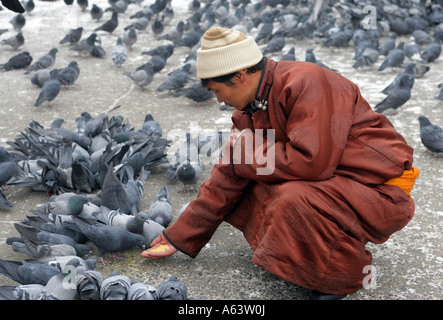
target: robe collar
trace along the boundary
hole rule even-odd
[[[255,96],[255,102],[249,104],[249,106],[241,113],[249,115],[257,111],[261,110],[265,111],[259,106],[267,106],[268,102],[269,95],[273,82],[274,71],[276,67],[278,62],[268,58],[264,57],[264,65],[262,71],[261,77],[259,83]]]

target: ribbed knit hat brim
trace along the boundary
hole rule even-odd
[[[205,32],[201,40],[201,48],[197,50],[197,58],[196,62],[197,72],[197,76],[201,79],[205,79],[212,78],[232,73],[253,66],[259,62],[263,57],[262,53],[255,41],[251,36],[246,36],[240,31],[218,27],[213,27]]]

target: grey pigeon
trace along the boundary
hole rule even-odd
[[[1,286],[0,289],[0,300],[19,300],[28,301],[37,300],[40,294],[44,287],[43,285],[39,284],[27,284],[25,285]]]
[[[129,289],[128,293],[127,300],[158,300],[158,297],[157,290],[154,286],[142,283],[138,281],[133,281]]]
[[[442,50],[441,45],[441,40],[440,36],[436,36],[434,40],[424,48],[420,55],[422,62],[426,63],[430,63],[435,61],[440,55]]]
[[[286,43],[284,32],[283,30],[277,30],[272,36],[271,40],[266,45],[263,50],[263,55],[267,55],[271,53],[278,52],[280,52],[284,47]]]
[[[24,51],[10,58],[7,63],[1,64],[0,65],[0,70],[4,70],[9,71],[13,69],[22,69],[28,67],[31,63],[33,58],[31,56],[28,51]]]
[[[58,75],[58,71],[53,69],[50,73],[50,79],[47,80],[43,85],[39,95],[34,105],[36,107],[40,106],[43,102],[48,101],[50,106],[52,106],[52,102],[58,95],[60,91],[61,87],[60,80],[59,82]]]
[[[46,285],[49,280],[55,275],[60,274],[60,270],[56,267],[51,265],[46,264],[32,263],[24,261],[22,262],[12,261],[0,259],[0,273],[21,284],[35,284]]]
[[[2,4],[8,9],[15,12],[20,13],[24,13],[25,10],[24,9],[20,2],[17,0],[1,0]]]
[[[130,279],[127,276],[121,275],[116,271],[112,271],[110,276],[103,280],[100,289],[100,300],[127,300],[128,293],[131,285]]]
[[[280,59],[281,60],[295,61],[296,60],[295,53],[295,48],[293,45],[289,50],[289,51],[282,55]]]
[[[111,7],[105,10],[106,11],[114,11],[118,13],[125,13],[128,7],[129,0],[112,0],[114,1],[110,1]]]
[[[329,69],[335,71],[335,70],[326,65],[320,60],[317,59],[313,51],[313,48],[308,48],[305,53],[305,61],[308,62],[314,63],[321,67]]]
[[[26,12],[29,14],[35,9],[35,4],[33,0],[30,0],[26,1],[22,1],[22,4]]]
[[[272,34],[274,26],[273,20],[274,19],[269,16],[268,16],[263,23],[260,28],[258,34],[255,39],[256,42],[259,43],[262,41],[266,43],[272,38]]]
[[[174,97],[178,97],[183,96],[188,98],[192,100],[197,103],[208,101],[212,99],[214,99],[215,95],[211,90],[209,90],[201,85],[201,81],[196,81],[191,84],[181,89],[176,90],[173,94]]]
[[[146,172],[142,166],[139,175],[137,179],[134,178],[134,168],[130,165],[124,165],[120,170],[121,181],[126,193],[128,197],[129,202],[132,207],[132,212],[140,212],[140,205],[144,190],[144,185],[147,178],[150,172]],[[129,230],[133,233],[134,231]]]
[[[137,70],[133,72],[126,72],[122,74],[130,78],[137,86],[143,90],[147,86],[153,81],[154,77],[154,70],[153,66],[147,63],[144,67],[143,69]]]
[[[390,37],[389,37],[385,40],[378,46],[378,50],[380,54],[386,56],[391,50],[395,49],[395,43],[397,36],[397,34],[396,33],[392,33]]]
[[[41,57],[35,62],[27,68],[26,69],[25,74],[28,74],[34,71],[36,71],[42,69],[51,68],[54,64],[56,59],[56,55],[58,50],[57,48],[52,48],[49,52]]]
[[[9,21],[12,24],[13,28],[17,31],[21,31],[21,29],[25,26],[26,22],[26,19],[23,14],[20,13],[16,15]]]
[[[71,29],[59,43],[59,44],[63,44],[68,43],[72,45],[80,41],[83,31],[83,27],[79,27],[75,29]]]
[[[164,25],[162,21],[158,18],[157,17],[153,23],[152,22],[151,29],[152,31],[155,35],[157,38],[164,30]]]
[[[103,258],[104,253],[110,253],[113,257],[117,252],[121,252],[139,246],[144,246],[146,241],[142,235],[133,233],[121,228],[111,226],[100,223],[86,222],[76,217],[73,217],[74,222],[81,231],[97,248],[99,252],[99,255],[103,264],[108,263]]]
[[[148,211],[148,217],[152,220],[160,224],[165,227],[169,225],[172,220],[172,208],[170,196],[170,189],[166,186],[162,186],[158,191],[156,197],[151,204]]]
[[[42,69],[36,71],[31,78],[31,83],[39,87],[42,87],[44,83],[48,80],[49,80],[50,76],[51,69]]]
[[[167,57],[169,57],[173,54],[174,50],[174,45],[170,44],[164,44],[147,51],[143,51],[142,54],[143,55],[149,55],[153,56],[155,55],[159,55],[164,52],[168,53],[167,54]]]
[[[118,37],[116,45],[113,46],[111,54],[111,57],[115,65],[120,66],[126,61],[128,53],[128,49],[127,48],[123,43],[122,37]]]
[[[443,83],[440,83],[438,86],[438,87],[440,90],[439,94],[435,97],[436,99],[441,100],[443,101]]]
[[[404,46],[404,42],[400,42],[396,49],[391,50],[386,57],[378,69],[380,71],[382,71],[389,67],[399,67],[401,66],[403,62],[405,57]]]
[[[431,122],[426,116],[422,115],[418,118],[420,126],[420,137],[423,144],[426,148],[428,150],[435,153],[439,153],[443,152],[443,129],[440,127],[431,123]]]
[[[179,165],[177,168],[177,177],[179,181],[183,183],[183,189],[179,192],[184,192],[187,185],[192,185],[195,192],[197,192],[196,185],[200,179],[202,174],[202,168],[201,164],[193,161],[189,161]]]
[[[16,50],[24,44],[25,40],[23,35],[21,31],[17,33],[17,34],[6,39],[2,39],[2,43],[10,46],[14,49]]]
[[[90,11],[91,18],[97,21],[101,19],[103,15],[103,9],[96,4],[93,4],[93,5]]]
[[[70,48],[70,50],[79,52],[79,54],[85,54],[83,53],[90,54],[94,50],[95,46],[95,41],[97,37],[97,33],[92,33],[86,38],[81,40]]]
[[[142,235],[145,237],[146,241],[145,243],[146,247],[149,247],[153,240],[159,236],[163,231],[165,228],[160,224],[150,219],[149,219],[144,223],[143,228],[143,230]]]
[[[124,28],[125,31],[132,29],[143,31],[146,29],[149,24],[151,17],[151,13],[147,13],[146,15],[142,16],[141,16],[133,23],[129,25]]]
[[[379,56],[379,52],[378,50],[371,47],[367,47],[362,53],[353,66],[353,68],[358,68],[364,66],[371,66],[376,62],[377,62]]]
[[[198,44],[200,40],[202,35],[202,31],[200,27],[198,25],[194,30],[185,34],[180,40],[173,45],[177,47],[185,46],[191,49],[197,44]]]
[[[123,38],[123,43],[130,51],[132,47],[137,41],[137,34],[135,29],[134,28],[130,28],[129,30],[124,33]]]
[[[22,242],[17,241],[11,242],[11,247],[14,251],[22,253],[31,256],[35,258],[49,257],[62,256],[72,255],[76,255],[77,253],[74,247],[70,245],[64,244],[46,244],[46,243],[39,245],[35,244],[27,239],[23,239]]]
[[[412,36],[417,44],[422,45],[427,45],[431,43],[432,41],[431,37],[425,31],[418,29],[412,33]]]
[[[411,90],[413,86],[415,81],[414,71],[415,63],[411,62],[413,63],[408,64],[403,72],[397,75],[391,83],[381,91],[383,93],[387,95],[392,91],[399,87],[400,83],[400,79],[406,74],[411,76],[406,78],[409,79]]]
[[[118,14],[115,10],[112,14],[111,18],[104,23],[100,26],[98,28],[94,29],[94,32],[99,31],[104,31],[110,33],[111,33],[117,28],[118,24]]]
[[[153,138],[154,140],[155,141],[162,136],[162,129],[160,124],[153,118],[152,114],[148,113],[145,116],[145,118],[141,128],[141,129],[138,130],[144,133],[148,136]]]
[[[183,21],[179,21],[176,26],[176,27],[171,29],[165,34],[158,37],[159,40],[168,40],[174,43],[178,41],[182,38],[184,30],[185,23]]]
[[[100,300],[100,288],[103,281],[103,276],[99,271],[93,270],[82,270],[78,267],[76,270],[76,287],[78,292],[78,296],[80,300]]]
[[[158,92],[162,92],[167,90],[172,91],[174,91],[183,88],[186,84],[190,76],[190,70],[191,66],[190,64],[186,64],[177,72],[175,72],[168,77],[157,89]]]
[[[102,205],[112,210],[117,210],[119,209],[121,213],[127,214],[131,213],[133,209],[131,204],[129,200],[123,185],[114,172],[111,166],[107,165],[107,172],[103,184],[100,196]]]
[[[4,185],[13,177],[18,173],[19,168],[17,163],[10,153],[2,146],[0,146],[0,207],[13,207],[13,204],[7,199],[2,190]]]
[[[407,45],[406,45],[404,50],[405,52],[405,56],[412,60],[419,60],[420,50],[421,52],[421,46],[415,42],[414,38],[411,38]]]
[[[143,212],[138,212],[134,215],[123,214],[116,210],[110,210],[103,206],[101,208],[107,224],[111,226],[122,228],[134,233],[138,234],[142,234],[143,230],[143,226],[146,220],[149,218],[147,214]]]
[[[79,76],[80,72],[80,69],[78,65],[77,61],[71,61],[66,68],[60,69],[58,71],[58,78],[61,84],[66,87],[66,86],[70,86],[74,84],[77,80]]]
[[[85,12],[87,7],[88,7],[89,3],[88,4],[88,0],[77,0],[77,4],[78,4],[82,11],[83,12]],[[69,3],[71,3],[71,5],[73,0]]]
[[[52,213],[62,215],[79,215],[83,210],[84,206],[89,200],[87,196],[70,192],[56,196],[52,196],[54,200],[47,203],[45,208],[48,213]]]
[[[179,281],[178,280],[176,276],[171,276],[169,280],[161,283],[158,288],[157,293],[158,291],[159,300],[187,300],[187,293],[188,295],[187,287],[185,284]]]
[[[72,164],[72,171],[71,175],[72,185],[73,189],[77,192],[84,192],[89,194],[94,190],[96,186],[95,177],[89,168],[88,164],[83,161],[75,160]]]
[[[53,276],[49,280],[45,286],[42,290],[37,300],[65,300],[67,301],[76,300],[77,292],[75,283],[72,282],[75,281],[74,276],[67,276],[62,273]]]
[[[411,95],[411,82],[410,78],[413,77],[409,74],[403,74],[398,87],[390,92],[387,97],[375,106],[374,111],[379,113],[383,113],[386,109],[393,109],[395,110],[402,106],[410,99]]]

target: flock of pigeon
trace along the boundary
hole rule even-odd
[[[165,152],[170,142],[163,138],[160,125],[148,113],[140,129],[135,129],[120,116],[109,116],[117,107],[95,118],[85,111],[77,118],[75,130],[63,127],[64,120],[58,117],[48,129],[34,120],[14,141],[8,141],[9,151],[0,146],[0,184],[28,187],[51,194],[48,203],[30,211],[31,215],[15,227],[20,236],[8,238],[7,242],[13,250],[29,255],[31,259],[20,262],[0,260],[0,271],[21,285],[0,287],[0,299],[187,299],[186,286],[173,277],[158,289],[118,274],[105,279],[94,269],[96,258],[81,259],[91,252],[90,242],[97,248],[100,261],[105,264],[104,254],[111,254],[112,259],[119,252],[139,246],[146,247],[173,220],[168,186],[159,187],[157,197],[146,212],[141,211],[140,201],[151,167],[167,162]],[[112,11],[111,17],[86,36],[83,27],[70,30],[59,42],[80,54],[104,59],[108,56],[100,44],[98,34],[112,33],[119,24],[119,16],[126,15],[128,6],[141,6],[141,10],[131,16],[132,23],[124,28],[109,56],[117,67],[125,63],[138,36],[149,28],[156,37],[169,43],[144,52],[151,59],[132,72],[122,73],[142,89],[150,85],[155,75],[164,68],[178,46],[187,46],[191,52],[156,90],[160,92],[169,91],[175,96],[185,96],[197,102],[209,100],[214,96],[195,79],[195,53],[203,32],[214,25],[237,29],[247,34],[254,28],[257,32],[256,40],[263,48],[263,53],[268,56],[281,54],[281,59],[296,60],[294,53],[295,42],[313,38],[327,47],[355,47],[354,69],[365,70],[377,67],[379,73],[388,68],[401,70],[395,80],[382,91],[387,97],[374,107],[375,112],[384,112],[389,109],[399,110],[410,98],[414,82],[428,72],[440,55],[443,36],[443,1],[398,0],[384,1],[265,0],[188,0],[188,14],[173,27],[168,24],[175,15],[171,0],[152,0],[148,5],[136,0],[109,0],[106,10],[85,0],[64,0],[67,5],[76,5],[98,23],[106,11]],[[0,66],[5,72],[21,70],[32,75],[31,82],[42,89],[34,106],[55,100],[62,87],[74,84],[80,75],[80,65],[74,60],[64,69],[53,69],[58,50],[55,46],[46,54],[34,60],[28,51],[17,53]],[[195,189],[201,175],[202,165],[190,161],[189,154],[194,148],[198,154],[204,144],[213,143],[219,147],[226,137],[220,131],[214,136],[199,136],[193,141],[189,134],[182,150],[171,164],[164,176],[180,180],[184,186],[191,185]],[[423,115],[419,117],[421,140],[426,148],[435,153],[443,152],[443,130]],[[22,2],[25,12],[17,14],[10,22],[17,35],[0,40],[2,44],[19,51],[25,40],[22,32],[29,14],[37,4],[30,0]],[[312,49],[307,49],[304,60],[329,68],[317,58]],[[0,190],[0,206],[13,207]],[[67,270],[76,273],[75,284],[65,282],[69,277]],[[400,36],[411,36],[409,44],[396,41]],[[371,7],[376,10],[376,21],[369,20]],[[443,83],[437,87],[442,90],[435,98],[443,101]],[[282,49],[292,42],[294,46],[282,55]]]

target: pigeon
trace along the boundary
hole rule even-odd
[[[154,78],[154,69],[152,65],[148,63],[144,65],[143,69],[141,69],[131,72],[126,72],[122,74],[128,77],[142,90],[152,82]]]
[[[61,85],[65,86],[72,86],[77,80],[79,76],[80,72],[80,70],[77,61],[71,61],[66,68],[60,69],[58,71],[58,79]]]
[[[177,72],[175,72],[169,75],[169,76],[157,89],[158,92],[162,92],[167,90],[172,91],[174,91],[183,88],[186,84],[189,78],[191,65],[190,64],[186,64]]]
[[[26,301],[37,300],[40,295],[41,291],[43,290],[44,286],[40,284],[29,284],[25,285],[1,286],[0,289],[0,300],[22,300]]]
[[[50,76],[51,69],[40,69],[35,72],[31,78],[31,83],[41,88],[46,81],[49,80]]]
[[[157,139],[161,137],[162,137],[162,129],[160,124],[153,118],[152,114],[148,113],[145,116],[145,118],[141,128],[139,131],[154,139],[153,140],[155,141],[159,140]]]
[[[83,161],[75,160],[72,164],[72,174],[71,172],[72,188],[78,192],[84,192],[88,194],[94,190],[96,186],[95,177],[89,168],[88,164]]]
[[[7,63],[3,64],[0,64],[0,70],[4,70],[9,71],[13,69],[23,69],[27,67],[31,64],[33,58],[32,57],[27,50],[22,52],[10,58]]]
[[[187,296],[188,292],[187,287],[184,283],[178,281],[177,277],[175,276],[170,276],[169,280],[161,283],[158,288],[157,292],[158,294],[159,300],[187,300]]]
[[[386,109],[393,109],[395,110],[402,106],[410,99],[411,95],[411,82],[412,82],[410,74],[404,74],[400,79],[398,88],[395,89],[389,93],[387,97],[375,106],[374,111],[379,113],[383,113]]]
[[[115,1],[111,1],[111,7],[105,10],[106,11],[114,11],[118,13],[125,13],[128,7],[128,4],[129,0],[117,0]]]
[[[419,60],[421,46],[415,42],[414,38],[411,38],[407,45],[406,45],[404,50],[405,52],[405,56],[412,60]]]
[[[134,180],[134,168],[130,165],[125,165],[119,170],[122,172],[121,177],[121,181],[126,193],[128,197],[129,202],[132,207],[132,212],[140,212],[140,205],[144,190],[144,184],[150,172],[146,172],[142,166],[138,178]],[[134,231],[129,230],[133,233]]]
[[[12,25],[15,30],[17,31],[21,31],[21,29],[25,26],[26,22],[26,19],[23,14],[20,13],[15,16],[9,21]]]
[[[125,27],[124,28],[125,31],[132,29],[143,31],[146,29],[149,24],[151,17],[152,13],[148,12],[147,14],[139,17],[138,18],[135,22]]]
[[[412,34],[413,39],[414,37],[415,42],[421,46],[430,44],[432,41],[431,37],[424,31],[419,29],[416,29]]]
[[[3,193],[3,187],[10,179],[18,174],[18,167],[17,163],[10,153],[2,146],[0,146],[0,207],[13,207],[13,205],[6,197]]]
[[[79,52],[79,54],[84,54],[82,53],[90,54],[94,49],[95,45],[95,41],[97,37],[97,33],[92,33],[85,39],[81,40],[70,48],[70,50]]]
[[[421,61],[425,63],[430,63],[435,61],[440,55],[442,50],[441,45],[441,37],[443,36],[436,36],[434,40],[424,48],[420,55]]]
[[[166,40],[170,41],[174,43],[178,41],[182,38],[184,30],[185,24],[183,21],[179,21],[176,26],[176,27],[171,29],[165,34],[158,37],[158,40]]]
[[[278,52],[280,52],[284,47],[286,43],[284,32],[283,30],[277,30],[272,36],[271,40],[266,45],[263,50],[263,55],[265,56],[271,53]]]
[[[397,38],[397,34],[396,33],[392,33],[389,37],[378,46],[378,50],[380,55],[387,56],[387,55],[391,50],[395,49],[395,43]]]
[[[56,59],[56,55],[58,50],[57,48],[52,48],[49,52],[41,57],[35,62],[27,68],[26,69],[25,74],[28,74],[34,71],[36,71],[42,69],[51,68],[54,64]]]
[[[418,118],[420,126],[420,137],[422,142],[426,149],[437,154],[443,152],[443,129],[440,127],[431,123],[431,122],[426,116],[422,115]]]
[[[96,223],[92,221],[86,221],[76,217],[72,218],[78,228],[97,248],[99,253],[100,259],[103,264],[109,263],[110,262],[103,259],[103,255],[107,253],[111,253],[112,257],[116,259],[115,253],[124,251],[139,246],[144,247],[146,241],[143,235],[132,233],[122,228],[111,226],[101,223]]]
[[[8,45],[9,45],[15,50],[16,50],[24,44],[25,40],[23,35],[21,31],[16,34],[17,35],[11,36],[12,37],[6,39],[2,39],[2,43]]]
[[[305,57],[305,61],[308,62],[314,63],[321,67],[325,68],[335,71],[337,70],[331,68],[326,65],[321,61],[317,59],[313,51],[313,48],[309,48],[306,50]]]
[[[187,161],[187,162],[180,164],[177,168],[177,177],[179,181],[183,183],[183,189],[179,192],[184,192],[185,190],[186,185],[193,185],[193,189],[196,193],[197,192],[196,185],[201,177],[202,172],[202,168],[201,164],[194,161]]]
[[[376,62],[377,62],[379,56],[379,52],[378,50],[371,47],[367,47],[362,53],[353,66],[353,68],[358,68],[364,66],[371,66]]]
[[[103,281],[103,275],[99,271],[93,270],[85,270],[78,267],[76,269],[76,276],[75,278],[76,282],[76,286],[79,300],[100,300],[100,288]]]
[[[151,204],[148,211],[148,217],[152,220],[160,224],[164,227],[168,226],[172,220],[172,208],[170,196],[170,189],[166,186],[159,188],[156,197]]]
[[[166,65],[167,61],[169,57],[170,56],[168,52],[164,51],[157,55],[153,55],[149,61],[143,65],[137,68],[137,70],[141,70],[141,69],[145,68],[146,65],[151,65],[154,73],[157,73],[161,71]]]
[[[439,94],[435,97],[437,99],[443,101],[443,83],[440,83],[438,86],[438,87],[440,90]]]
[[[132,47],[137,41],[137,34],[135,29],[134,28],[130,28],[129,30],[124,33],[123,38],[123,43],[130,51]]]
[[[123,185],[114,172],[112,167],[106,164],[107,168],[107,172],[103,184],[100,195],[102,205],[112,210],[120,210],[121,213],[128,214],[132,213],[133,207],[130,202]]]
[[[208,101],[215,98],[215,94],[210,90],[209,90],[201,85],[201,81],[196,81],[191,84],[181,89],[176,90],[173,94],[174,97],[178,97],[183,96],[188,98],[192,100],[197,103]]]
[[[58,75],[58,71],[54,69],[50,73],[50,79],[47,80],[43,85],[39,95],[34,105],[36,107],[40,106],[43,102],[47,101],[49,102],[49,106],[52,106],[52,102],[58,95],[60,91],[61,87],[60,80],[59,82]]]
[[[68,256],[77,255],[77,252],[73,246],[66,244],[48,244],[46,243],[38,245],[26,239],[22,239],[22,241],[15,241],[11,243],[11,247],[14,251],[22,253],[31,256],[35,258],[52,257],[61,256]],[[82,254],[78,256],[83,256]]]
[[[163,54],[161,53],[165,52],[167,53],[167,57],[169,57],[173,54],[174,50],[174,45],[169,44],[165,44],[154,48],[154,49],[142,52],[142,55],[151,55],[151,56]]]
[[[88,4],[88,0],[77,0],[77,3],[81,9],[82,12],[85,12],[87,7],[88,7],[89,3]]]
[[[118,37],[116,45],[112,48],[111,57],[113,61],[117,66],[121,66],[126,60],[127,59],[128,51],[127,47],[123,44],[123,41],[121,37]]]
[[[272,37],[272,33],[274,28],[273,18],[269,16],[267,16],[263,22],[259,30],[258,34],[255,38],[256,43],[260,43],[262,41],[265,43],[269,42]]]
[[[75,29],[71,29],[59,43],[59,44],[63,44],[68,43],[72,45],[80,41],[83,31],[83,27],[79,27]]]
[[[118,209],[116,210],[111,210],[101,205],[101,209],[103,213],[106,223],[111,226],[122,228],[130,232],[138,234],[142,234],[143,230],[143,226],[145,222],[150,217],[144,212],[138,212],[134,215],[129,215],[120,213]]]
[[[415,81],[414,72],[415,63],[409,63],[403,72],[397,75],[391,83],[381,91],[383,93],[387,95],[392,91],[399,87],[400,81],[401,78],[405,75],[409,75],[411,76],[407,78],[410,82],[410,84],[411,90],[413,86]]]
[[[158,300],[158,297],[157,290],[154,286],[142,283],[139,281],[132,281],[131,285],[128,292],[127,299],[128,300]]]
[[[91,10],[90,9],[90,14],[92,18],[93,19],[97,21],[98,21],[102,18],[103,14],[103,9],[96,4],[93,4]]]
[[[68,192],[61,195],[50,197],[55,200],[47,202],[45,210],[49,213],[52,213],[62,215],[73,215],[77,216],[82,212],[85,204],[89,202],[89,198],[85,195],[77,194],[72,192]]]
[[[2,4],[8,9],[14,12],[20,13],[24,13],[26,11],[18,0],[1,0]]]
[[[280,59],[281,60],[295,61],[296,60],[295,53],[295,48],[293,45],[289,50],[289,51],[282,55]]]
[[[23,285],[30,284],[39,284],[45,286],[50,279],[55,275],[60,274],[60,270],[56,267],[52,265],[46,264],[32,263],[24,261],[22,262],[12,261],[0,259],[0,273],[3,274],[18,283]]]
[[[189,48],[190,49],[191,49],[200,42],[202,34],[202,30],[198,25],[193,31],[189,32],[186,34],[174,44],[174,47],[180,47],[184,46]]]
[[[128,293],[131,286],[130,280],[127,276],[121,275],[116,271],[112,271],[109,277],[103,280],[100,287],[100,300],[127,300]]]
[[[157,38],[164,30],[164,25],[162,21],[160,19],[156,18],[154,22],[153,24],[152,22],[151,29],[152,31],[155,35]]]
[[[400,42],[396,49],[391,50],[386,57],[378,69],[379,71],[383,71],[384,70],[388,67],[399,67],[401,66],[403,62],[405,57],[404,46],[404,41]]]
[[[99,31],[104,31],[110,33],[111,33],[117,28],[118,24],[118,14],[115,10],[112,14],[111,18],[108,20],[103,24],[94,30],[94,32]]]
[[[66,301],[76,300],[77,294],[78,294],[75,283],[72,282],[75,281],[74,276],[68,274],[60,273],[51,277],[40,293],[38,300],[68,300]]]
[[[143,224],[143,228],[142,235],[145,237],[146,241],[145,245],[146,247],[150,247],[150,245],[153,241],[155,239],[162,233],[165,228],[161,224],[150,219],[149,219]]]

